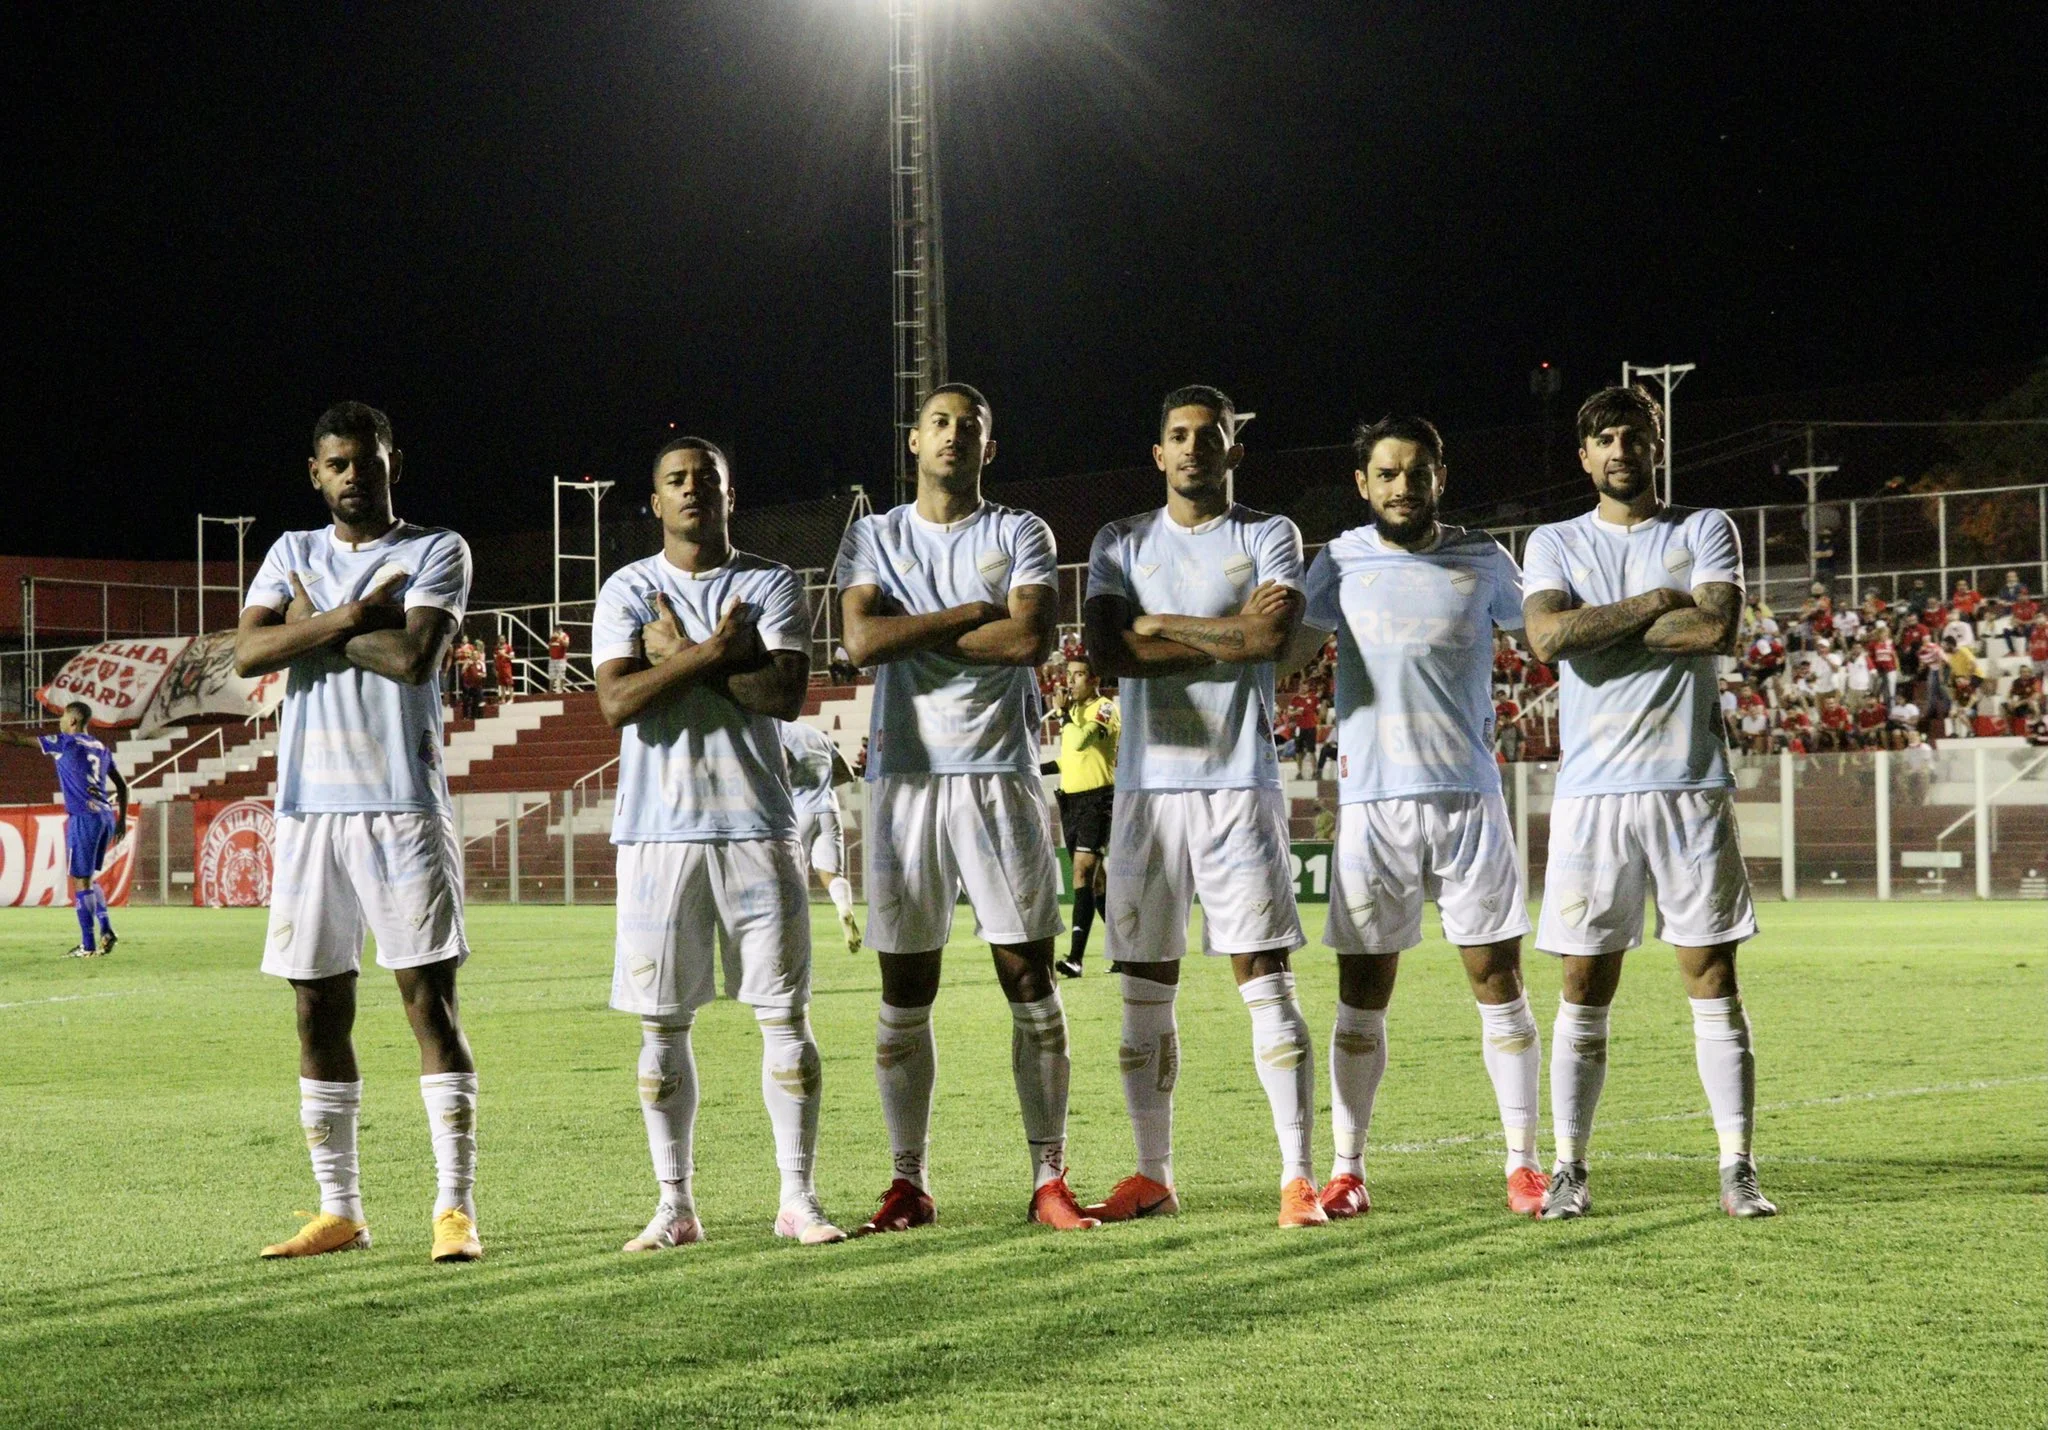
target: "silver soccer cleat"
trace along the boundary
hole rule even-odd
[[[1721,1168],[1721,1206],[1729,1216],[1743,1219],[1775,1216],[1779,1209],[1761,1193],[1753,1161],[1746,1158]]]
[[[1590,1212],[1591,1201],[1587,1178],[1587,1167],[1583,1161],[1558,1165],[1553,1171],[1539,1217],[1544,1220],[1576,1219]]]

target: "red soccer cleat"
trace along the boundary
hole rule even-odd
[[[1513,1214],[1534,1217],[1540,1215],[1550,1180],[1544,1173],[1532,1168],[1518,1168],[1507,1175],[1507,1206]]]
[[[1176,1194],[1172,1188],[1142,1175],[1135,1174],[1120,1181],[1103,1202],[1083,1208],[1083,1214],[1105,1223],[1128,1221],[1147,1217],[1176,1215],[1180,1209]]]
[[[1371,1211],[1370,1197],[1363,1178],[1347,1173],[1341,1173],[1334,1176],[1320,1191],[1318,1201],[1326,1216],[1331,1220],[1344,1219],[1365,1215]]]
[[[1319,1201],[1317,1187],[1306,1177],[1298,1177],[1287,1183],[1282,1190],[1278,1225],[1283,1228],[1325,1225],[1330,1219]]]
[[[1097,1218],[1082,1211],[1064,1178],[1060,1177],[1043,1184],[1033,1193],[1028,1210],[1029,1220],[1060,1230],[1078,1230],[1095,1228],[1101,1224]]]
[[[856,1237],[886,1232],[896,1232],[931,1226],[936,1223],[935,1205],[930,1195],[907,1178],[895,1178],[885,1192],[876,1213],[851,1234]]]

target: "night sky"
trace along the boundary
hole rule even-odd
[[[1456,429],[1536,420],[1527,373],[1542,358],[1564,366],[1567,405],[1629,360],[1698,362],[1688,398],[1788,391],[2029,361],[2048,350],[2041,30],[1939,6],[1731,6],[1244,5],[1095,0],[939,0],[939,68],[952,371],[994,399],[1000,480],[1141,463],[1159,393],[1186,380],[1215,381],[1261,415],[1247,439],[1268,448],[1339,442],[1355,415],[1412,406]],[[14,553],[187,556],[194,510],[258,515],[257,542],[321,518],[302,474],[311,422],[329,400],[359,396],[391,411],[411,468],[400,511],[475,532],[546,524],[549,474],[593,472],[637,485],[669,421],[732,444],[743,500],[810,496],[853,480],[884,491],[890,464],[886,25],[881,0],[668,0],[654,5],[9,7],[7,281],[17,357],[7,386]]]

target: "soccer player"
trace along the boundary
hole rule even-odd
[[[877,1077],[896,1173],[863,1234],[931,1225],[937,1218],[926,1176],[936,1061],[931,1015],[956,900],[964,888],[1013,1016],[1013,1071],[1032,1167],[1031,1219],[1059,1229],[1090,1228],[1065,1181],[1065,1137],[1070,1069],[1066,1020],[1053,967],[1053,940],[1061,930],[1057,869],[1036,755],[1041,715],[1035,672],[1055,641],[1057,567],[1051,529],[1037,516],[985,501],[980,476],[995,452],[989,402],[966,384],[944,384],[930,393],[907,440],[917,464],[917,500],[850,525],[836,564],[845,646],[856,665],[879,667],[866,771],[869,821],[863,840],[870,943],[877,951],[882,983],[876,1050]]]
[[[1715,656],[1733,652],[1743,600],[1742,552],[1733,524],[1721,510],[1667,507],[1657,497],[1652,475],[1664,440],[1662,408],[1640,387],[1611,387],[1592,394],[1578,412],[1579,456],[1599,498],[1593,512],[1533,531],[1524,552],[1526,631],[1539,660],[1562,661],[1561,761],[1552,811],[1547,879],[1536,945],[1563,958],[1563,994],[1553,1042],[1551,1078],[1556,1159],[1542,1213],[1545,1220],[1578,1217],[1590,1210],[1586,1155],[1607,1067],[1609,1014],[1626,952],[1642,942],[1645,892],[1657,898],[1659,938],[1672,943],[1691,999],[1697,1063],[1720,1142],[1721,1205],[1733,1217],[1769,1216],[1777,1210],[1760,1192],[1751,1152],[1756,1087],[1751,1035],[1736,981],[1736,947],[1756,932],[1715,694]]]
[[[774,1233],[811,1246],[845,1239],[820,1208],[813,1180],[820,1102],[820,1055],[808,1021],[811,949],[807,883],[777,722],[799,714],[809,676],[809,623],[800,581],[788,567],[731,547],[727,533],[734,492],[724,452],[708,440],[685,436],[669,441],[655,457],[651,508],[663,530],[663,550],[613,573],[601,590],[594,618],[592,655],[602,714],[622,735],[613,843],[617,846],[617,931],[612,1007],[641,1016],[640,1097],[659,1189],[658,1209],[626,1252],[661,1250],[704,1240],[691,1187],[698,1086],[690,1035],[696,1009],[715,998],[720,941],[738,957],[737,999],[752,1008],[762,1039],[761,1083],[782,1180]]]
[[[853,782],[854,776],[832,740],[823,732],[800,720],[778,721],[778,732],[784,753],[797,821],[797,843],[808,852],[810,867],[823,877],[850,952],[859,952],[861,935],[853,910],[852,890],[845,874],[845,848],[837,786]]]
[[[321,1193],[321,1213],[289,1240],[263,1249],[263,1257],[307,1256],[370,1246],[358,1178],[357,1133],[361,1086],[352,1036],[364,933],[375,934],[378,964],[393,971],[421,1055],[421,1085],[437,1167],[431,1257],[436,1262],[480,1259],[474,1197],[477,1085],[474,1061],[459,1019],[456,974],[469,953],[463,922],[462,855],[442,763],[442,709],[434,683],[445,647],[463,618],[471,577],[470,549],[454,531],[415,526],[394,516],[391,493],[404,468],[385,414],[360,402],[344,402],[323,413],[314,429],[310,481],[329,509],[331,526],[283,534],[269,551],[249,590],[234,643],[236,669],[243,677],[289,671],[279,728],[272,901],[262,969],[294,985],[300,1043],[301,1120]]]
[[[38,749],[54,759],[66,810],[67,866],[70,894],[80,929],[80,942],[67,956],[88,957],[111,954],[118,941],[105,900],[93,882],[107,854],[125,836],[129,801],[128,788],[109,749],[88,731],[92,710],[83,701],[66,704],[55,735],[32,735],[0,730],[0,743]]]
[[[1256,1073],[1266,1092],[1281,1150],[1281,1226],[1324,1224],[1312,1170],[1313,1058],[1288,958],[1303,942],[1293,893],[1286,814],[1274,741],[1275,659],[1295,633],[1302,604],[1302,538],[1292,521],[1238,506],[1229,497],[1229,475],[1242,457],[1231,399],[1211,386],[1187,386],[1166,395],[1152,457],[1166,479],[1164,508],[1105,526],[1093,542],[1084,612],[1088,648],[1103,670],[1119,679],[1125,717],[1116,780],[1114,834],[1107,885],[1108,951],[1123,991],[1120,1065],[1137,1154],[1136,1167],[1090,1215],[1121,1221],[1179,1210],[1172,1165],[1172,1098],[1179,1061],[1175,1005],[1192,898],[1202,902],[1205,953],[1227,957],[1250,1016]]]
[[[1063,977],[1081,978],[1087,942],[1105,889],[1106,867],[1103,860],[1111,834],[1115,772],[1121,731],[1120,714],[1114,701],[1102,693],[1092,663],[1085,654],[1076,653],[1065,660],[1068,701],[1061,713],[1061,752],[1054,766],[1060,778],[1058,801],[1063,834],[1070,859],[1074,893],[1074,915],[1069,955],[1055,966]]]
[[[1356,480],[1372,521],[1342,534],[1319,553],[1309,573],[1304,631],[1291,657],[1307,660],[1329,629],[1337,630],[1340,816],[1325,942],[1338,954],[1339,1004],[1330,1053],[1336,1161],[1320,1200],[1333,1218],[1370,1211],[1364,1164],[1372,1108],[1387,1062],[1386,1019],[1402,952],[1421,943],[1424,898],[1436,901],[1447,941],[1456,946],[1479,1010],[1482,1060],[1493,1085],[1506,1142],[1507,1206],[1518,1215],[1538,1214],[1546,1187],[1538,1158],[1540,1035],[1520,978],[1520,939],[1531,929],[1494,747],[1496,710],[1490,692],[1495,629],[1520,636],[1523,583],[1514,559],[1490,536],[1437,520],[1448,469],[1438,430],[1422,417],[1387,417],[1355,430]]]

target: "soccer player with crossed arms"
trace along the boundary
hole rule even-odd
[[[293,984],[300,1041],[301,1122],[321,1192],[321,1211],[295,1237],[263,1249],[265,1258],[303,1257],[370,1246],[358,1174],[357,1134],[362,1088],[352,1039],[358,971],[366,932],[375,935],[378,965],[393,970],[420,1052],[421,1086],[437,1168],[431,1260],[447,1263],[481,1258],[474,1199],[477,1079],[458,1011],[456,971],[469,955],[463,921],[462,856],[441,759],[442,708],[435,675],[464,613],[472,574],[469,548],[454,531],[416,526],[394,516],[391,493],[404,468],[385,414],[360,402],[331,407],[316,423],[309,478],[330,513],[331,525],[278,538],[251,585],[236,635],[234,664],[242,677],[290,672],[280,714],[272,898],[262,969]]]
[[[1590,396],[1578,413],[1579,456],[1599,499],[1593,512],[1531,532],[1524,554],[1526,636],[1539,661],[1561,662],[1561,762],[1552,809],[1547,874],[1537,945],[1563,959],[1563,993],[1551,1052],[1555,1163],[1542,1213],[1545,1219],[1577,1218],[1591,1209],[1586,1155],[1607,1067],[1609,1014],[1626,952],[1642,942],[1645,893],[1657,899],[1658,937],[1673,944],[1691,1002],[1697,1065],[1720,1142],[1721,1206],[1734,1218],[1770,1216],[1778,1210],[1760,1191],[1752,1155],[1756,1079],[1751,1034],[1736,981],[1736,948],[1757,931],[1739,839],[1716,690],[1715,657],[1735,650],[1743,599],[1742,552],[1732,521],[1721,510],[1668,507],[1657,495],[1653,474],[1664,442],[1662,409],[1641,387],[1609,387]]]
[[[952,382],[929,394],[907,439],[918,469],[915,501],[850,524],[835,564],[845,648],[856,665],[878,667],[867,765],[868,825],[863,836],[869,943],[877,952],[882,984],[876,1047],[877,1076],[895,1176],[861,1234],[912,1229],[936,1221],[927,1161],[937,1058],[931,1016],[956,901],[964,889],[1012,1012],[1012,1067],[1032,1168],[1031,1220],[1067,1231],[1098,1225],[1080,1212],[1066,1180],[1065,1145],[1070,1066],[1066,1022],[1053,965],[1053,941],[1061,930],[1057,867],[1039,770],[1040,695],[1034,673],[1055,643],[1057,572],[1053,534],[1040,517],[987,502],[980,476],[995,452],[990,404],[975,388]]]
[[[1302,542],[1292,521],[1239,506],[1229,498],[1229,475],[1242,457],[1231,400],[1213,387],[1187,386],[1163,399],[1153,457],[1166,479],[1166,506],[1104,527],[1092,545],[1085,612],[1090,654],[1120,680],[1123,713],[1107,891],[1108,955],[1121,977],[1123,1017],[1119,1056],[1138,1164],[1090,1214],[1110,1222],[1173,1213],[1180,1207],[1172,1171],[1172,1103],[1179,1060],[1175,1005],[1192,899],[1202,902],[1205,953],[1227,957],[1251,1020],[1255,1071],[1265,1090],[1281,1150],[1281,1227],[1324,1224],[1312,1173],[1313,1057],[1288,958],[1303,941],[1293,893],[1286,812],[1273,736],[1274,660],[1294,635],[1302,606]]]
[[[1541,1039],[1520,980],[1520,938],[1531,929],[1493,744],[1495,712],[1490,689],[1493,631],[1521,625],[1522,584],[1514,559],[1491,537],[1437,520],[1446,474],[1442,441],[1434,426],[1420,417],[1389,417],[1355,431],[1356,480],[1372,520],[1333,539],[1310,568],[1302,637],[1290,653],[1290,664],[1306,663],[1330,629],[1337,631],[1340,815],[1325,942],[1337,953],[1340,998],[1329,1050],[1336,1160],[1321,1203],[1336,1218],[1369,1211],[1364,1161],[1374,1100],[1387,1064],[1386,1019],[1402,952],[1421,943],[1423,901],[1436,900],[1447,941],[1457,947],[1480,1014],[1483,1062],[1494,1088],[1507,1146],[1507,1205],[1520,1215],[1540,1212],[1545,1183],[1537,1156]]]
[[[614,572],[601,589],[593,620],[593,660],[602,714],[622,735],[613,838],[617,851],[617,930],[611,1006],[641,1017],[640,1099],[659,1191],[655,1215],[623,1251],[655,1252],[704,1240],[691,1186],[699,1082],[690,1038],[696,1010],[716,997],[720,940],[738,957],[737,999],[752,1008],[762,1039],[761,1091],[771,1125],[781,1183],[774,1234],[811,1246],[845,1239],[819,1206],[813,1178],[821,1093],[820,1054],[808,1021],[811,948],[807,882],[778,724],[800,712],[809,676],[809,621],[799,580],[787,566],[732,548],[727,533],[733,493],[726,456],[715,443],[687,435],[670,441],[656,455],[650,506],[663,531],[663,550]]]

